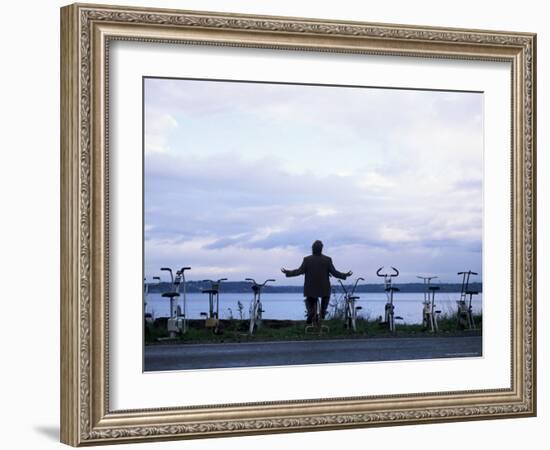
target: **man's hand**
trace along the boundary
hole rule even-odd
[[[352,276],[353,274],[353,273],[351,270],[349,271],[345,274],[346,278]]]
[[[282,268],[281,267],[281,272],[286,275],[289,271],[288,269]]]

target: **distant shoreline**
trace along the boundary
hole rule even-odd
[[[221,283],[220,291],[227,293],[251,293],[251,283],[242,281],[229,281]],[[273,293],[303,293],[303,285],[283,285],[269,284],[261,291],[266,294]],[[402,293],[421,293],[425,292],[425,286],[421,283],[394,283],[393,286],[399,288]],[[356,291],[358,293],[384,293],[384,285],[379,283],[367,283],[358,285]],[[430,285],[439,287],[439,293],[456,293],[461,291],[462,283],[433,283]],[[210,288],[210,283],[201,281],[186,281],[186,291],[189,293],[201,293],[203,289]],[[170,283],[165,282],[159,283],[148,283],[149,287],[149,293],[162,293],[170,290]],[[468,285],[470,290],[482,293],[482,282],[472,282]],[[341,287],[333,281],[331,286],[336,293],[342,292]],[[346,288],[352,285],[346,282]]]

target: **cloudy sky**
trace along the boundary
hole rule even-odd
[[[416,275],[438,275],[443,281],[457,282],[457,271],[471,269],[481,273],[482,251],[483,95],[479,93],[449,92],[187,80],[144,79],[145,128],[144,133],[144,276],[158,275],[160,266],[191,266],[190,279],[227,277],[231,280],[276,278],[281,284],[300,284],[302,279],[284,279],[279,267],[296,268],[310,251],[313,240],[321,239],[339,271],[352,270],[370,282],[379,282],[374,273],[379,266],[394,266],[401,270],[400,282],[417,281]]]

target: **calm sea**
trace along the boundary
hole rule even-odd
[[[299,293],[268,293],[262,295],[262,302],[264,311],[263,318],[270,319],[303,320],[305,316],[305,308],[303,298]],[[424,297],[424,293],[399,293],[394,296],[395,314],[404,318],[404,323],[414,324],[422,322],[422,302]],[[252,294],[238,293],[225,293],[221,292],[219,312],[221,319],[240,318],[238,304],[239,300],[243,306],[243,319],[249,319],[249,309],[252,298]],[[359,293],[360,298],[355,305],[363,307],[359,314],[372,320],[384,315],[384,306],[386,302],[385,294],[375,293]],[[187,317],[191,319],[201,319],[200,313],[208,311],[208,295],[199,293],[187,294]],[[155,318],[169,316],[169,300],[156,293],[150,293],[147,298],[147,312],[153,313]],[[435,298],[436,309],[446,313],[452,313],[456,311],[456,300],[460,298],[460,293],[441,293]],[[480,313],[482,308],[482,294],[475,296],[472,305],[475,313]],[[182,296],[178,302],[182,306]],[[329,313],[333,308],[329,305]],[[335,299],[331,298],[331,304]]]

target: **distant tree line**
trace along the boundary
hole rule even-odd
[[[243,281],[228,281],[222,283],[220,291],[228,293],[247,293],[251,291],[251,283]],[[304,290],[302,285],[295,285],[293,286],[272,284],[274,285],[267,285],[264,289],[263,293],[300,293]],[[393,286],[399,288],[401,292],[408,293],[419,293],[424,292],[425,286],[421,283],[394,283]],[[362,284],[358,285],[356,292],[363,293],[380,293],[384,292],[384,284]],[[187,293],[200,293],[202,290],[210,287],[210,283],[201,281],[187,281],[186,286]],[[460,292],[461,288],[461,283],[432,283],[432,286],[437,286],[441,288],[438,292]],[[149,283],[149,292],[154,293],[158,293],[167,292],[170,288],[170,283],[166,282],[156,283],[157,284]],[[469,290],[482,293],[482,283],[478,282],[469,283]],[[341,291],[339,284],[333,282],[332,287],[337,292]],[[351,284],[345,283],[347,287]]]

